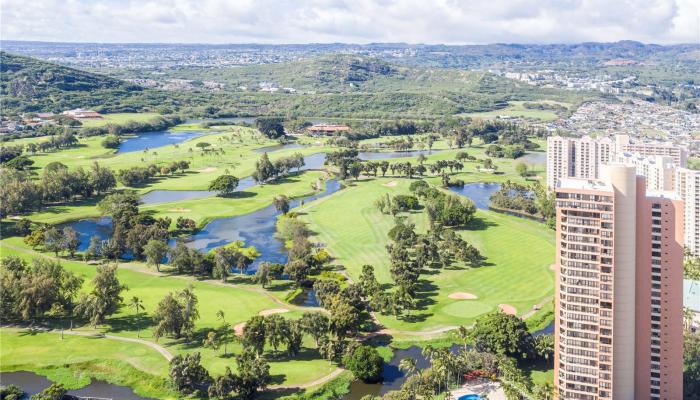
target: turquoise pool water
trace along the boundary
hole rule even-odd
[[[474,394],[469,394],[458,397],[458,400],[478,400],[480,399],[480,395]]]

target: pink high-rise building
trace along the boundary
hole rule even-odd
[[[557,273],[555,333],[555,385],[558,398],[591,400],[682,399],[682,281],[683,233],[683,203],[671,192],[652,193],[646,191],[645,177],[637,176],[635,166],[608,165],[601,167],[601,179],[561,179],[556,187],[557,207]]]

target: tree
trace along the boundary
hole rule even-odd
[[[304,260],[298,259],[288,262],[286,265],[284,271],[295,283],[296,287],[301,287],[303,283],[306,279],[311,270],[310,266]]]
[[[363,345],[358,345],[351,353],[345,357],[343,361],[346,367],[352,372],[356,379],[359,379],[365,382],[378,382],[381,378],[383,366],[383,360],[374,347]]]
[[[143,249],[144,255],[146,256],[147,264],[155,266],[158,272],[160,272],[159,268],[161,263],[163,259],[167,254],[169,248],[167,244],[164,240],[152,239],[146,243]]]
[[[156,325],[154,329],[154,336],[157,340],[161,337],[170,334],[177,338],[181,337],[182,331],[184,324],[184,318],[183,307],[177,300],[173,293],[169,293],[160,301],[153,316],[153,320]]]
[[[44,246],[47,251],[55,252],[54,253],[57,257],[59,253],[63,248],[63,235],[55,227],[51,227],[44,232]]]
[[[63,233],[62,244],[64,249],[68,251],[70,257],[74,257],[76,251],[81,243],[78,234],[76,230],[71,227],[67,226],[68,227],[64,227],[62,233]]]
[[[276,353],[280,344],[284,343],[289,335],[289,326],[287,320],[279,314],[273,314],[265,317],[265,334],[267,342],[272,346]]]
[[[520,359],[526,358],[527,354],[531,353],[532,339],[526,325],[519,317],[501,312],[496,312],[485,316],[478,319],[475,324],[470,333],[470,338],[477,350],[514,357]]]
[[[270,262],[264,262],[259,264],[257,270],[255,274],[255,281],[261,285],[263,289],[271,282],[270,269]]]
[[[223,310],[219,310],[216,315],[217,319],[221,320],[222,324],[219,330],[220,332],[220,340],[224,345],[224,356],[228,355],[227,354],[227,345],[231,338],[231,329],[230,324],[226,323],[225,314]]]
[[[108,135],[101,143],[101,145],[106,148],[113,149],[114,149],[118,148],[121,143],[119,136],[113,135]]]
[[[554,354],[554,342],[553,335],[541,335],[533,338],[532,346],[534,355],[539,358],[544,360],[549,361]]]
[[[49,387],[38,393],[31,396],[30,400],[62,400],[67,392],[67,391],[62,384],[52,383]]]
[[[96,274],[92,281],[93,288],[90,294],[81,296],[76,311],[84,317],[89,319],[92,326],[95,327],[104,322],[105,318],[115,313],[123,299],[119,294],[127,288],[120,283],[116,275],[117,265],[101,265],[97,267]]]
[[[517,163],[515,167],[516,172],[521,176],[524,177],[528,176],[529,173],[527,165],[524,163]]]
[[[258,355],[262,355],[266,339],[266,328],[265,317],[261,316],[253,316],[247,321],[243,331],[242,344],[243,342],[244,347],[253,349]]]
[[[262,134],[271,139],[275,139],[284,136],[285,134],[283,123],[283,121],[281,118],[269,117],[264,118],[260,118],[256,119],[255,124],[257,128]]]
[[[198,307],[198,299],[194,293],[194,288],[191,284],[177,294],[183,306],[183,331],[188,335],[194,330],[194,321],[199,318]]]
[[[285,195],[277,195],[273,200],[273,202],[277,211],[281,212],[286,215],[289,211],[290,207],[289,198]]]
[[[226,247],[220,247],[215,250],[214,255],[214,267],[212,274],[214,278],[220,278],[224,283],[229,275],[231,270],[236,264],[237,259],[240,255],[234,249]]]
[[[693,399],[700,391],[700,336],[696,333],[686,332],[684,336],[683,375],[683,383],[684,399]]]
[[[317,312],[304,312],[299,321],[300,325],[304,332],[309,333],[315,341],[317,346],[319,345],[320,339],[328,333],[330,324],[328,316],[323,313]]]
[[[129,306],[130,307],[134,310],[135,316],[137,320],[137,338],[141,337],[140,336],[140,324],[138,323],[139,313],[140,311],[144,311],[145,309],[143,305],[143,302],[137,296],[133,296],[130,301]]]
[[[83,254],[84,261],[90,261],[98,258],[100,251],[100,239],[94,234],[90,239],[89,245]]]
[[[224,197],[228,196],[234,193],[239,183],[239,179],[232,175],[221,175],[212,181],[209,186],[208,190],[218,192],[218,196]]]
[[[413,357],[409,357],[402,359],[399,363],[399,369],[404,372],[407,376],[412,374],[417,371],[416,370],[416,361]]]
[[[254,180],[259,183],[263,183],[269,180],[274,177],[276,173],[275,169],[273,165],[270,161],[267,153],[265,152],[257,162],[256,160],[255,169],[252,175]]]
[[[259,390],[265,390],[270,380],[270,368],[263,358],[257,356],[255,352],[247,348],[240,354],[236,356],[236,360],[238,367],[238,383],[235,387],[239,397],[245,400],[249,400],[254,398]]]
[[[204,389],[211,380],[209,373],[201,364],[201,357],[199,352],[182,355],[177,355],[170,361],[169,370],[169,374],[171,381],[176,389],[181,393],[186,395],[195,393],[200,390]]]

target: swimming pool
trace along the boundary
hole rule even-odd
[[[457,399],[460,400],[478,400],[481,398],[480,395],[476,394],[468,394],[461,396]]]

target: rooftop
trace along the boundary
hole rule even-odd
[[[558,181],[557,189],[582,190],[590,190],[605,191],[612,192],[613,190],[611,185],[599,180],[590,179],[572,178],[563,178]]]

